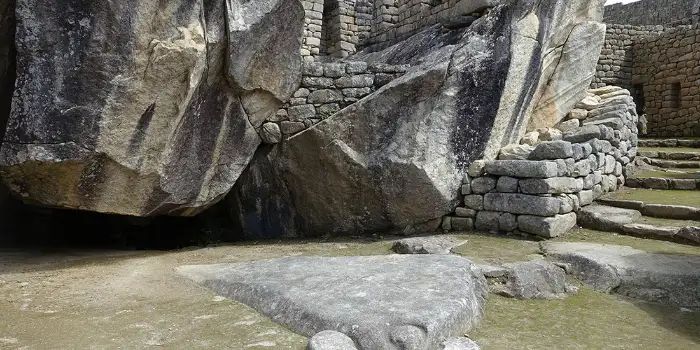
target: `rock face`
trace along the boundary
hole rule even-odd
[[[459,188],[469,164],[480,158],[494,159],[502,147],[521,138],[530,124],[545,123],[539,116],[552,112],[558,120],[583,98],[595,66],[604,35],[603,24],[597,23],[602,13],[602,1],[527,0],[501,3],[468,27],[442,33],[440,25],[428,28],[406,40],[379,52],[360,53],[355,57],[367,60],[372,64],[413,65],[406,74],[303,132],[293,136],[261,162],[275,164],[291,197],[288,202],[298,219],[294,224],[300,234],[317,235],[332,233],[367,232],[407,227],[434,220],[453,211],[459,200],[455,189]],[[240,187],[251,188],[258,179],[241,178]],[[583,58],[573,47],[586,44],[591,47]],[[258,209],[243,216],[276,209]],[[263,198],[259,205],[267,206]]]
[[[197,266],[184,266],[178,269],[179,273],[225,296],[245,303],[296,332],[309,336],[325,330],[334,330],[348,335],[360,349],[439,349],[439,344],[451,336],[464,333],[477,324],[482,316],[484,301],[487,291],[486,281],[480,271],[468,260],[458,256],[438,255],[390,255],[367,257],[297,257],[232,264]]]
[[[624,246],[584,243],[548,243],[543,246],[545,254],[570,265],[572,274],[598,290],[608,292],[613,291],[630,297],[677,306],[695,308],[700,307],[700,294],[697,287],[700,283],[700,257],[689,255],[671,255],[650,253],[630,247]]]
[[[14,15],[15,1],[11,0],[0,3],[0,137],[4,135],[5,125],[9,115],[12,96],[14,85],[15,65],[14,38],[14,30],[15,26]]]
[[[532,260],[534,261],[505,265],[508,269],[506,283],[499,292],[499,294],[519,299],[553,299],[560,298],[573,289],[566,284],[566,274],[563,269],[549,262],[540,260]]]
[[[299,79],[299,40],[303,24],[301,3],[291,0],[245,2],[129,0],[116,3],[105,0],[92,1],[18,0],[17,5],[17,82],[12,111],[0,153],[0,170],[10,189],[26,201],[51,206],[142,216],[162,214],[193,215],[219,200],[228,192],[253,155],[261,141],[258,132],[264,116],[280,107],[279,99],[290,95]],[[274,45],[275,55],[270,55],[268,45]]]

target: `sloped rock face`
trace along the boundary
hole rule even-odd
[[[284,97],[298,78],[280,72],[285,69],[297,72],[298,61],[290,51],[281,52],[286,60],[271,62],[277,64],[289,63],[291,67],[278,67],[279,80],[287,83],[274,85],[244,84],[236,77],[237,86],[231,86],[226,70],[243,71],[245,79],[254,81],[268,73],[267,63],[258,57],[269,55],[259,47],[247,47],[243,57],[233,57],[227,62],[227,47],[246,44],[245,35],[256,35],[241,29],[236,31],[238,40],[228,43],[226,16],[256,16],[236,0],[227,2],[184,0],[165,2],[152,0],[96,1],[18,0],[17,5],[17,77],[16,92],[6,134],[0,152],[0,170],[10,189],[26,201],[52,206],[140,216],[163,214],[194,215],[224,196],[245,168],[261,141],[257,131],[267,110],[276,110],[281,103],[274,96]],[[291,43],[276,47],[299,53],[298,43],[303,21],[293,15],[284,28],[268,28],[271,37],[281,37],[277,30],[284,30]],[[280,0],[288,11],[284,14],[277,12],[255,20],[275,22],[273,17],[303,12],[299,2]]]
[[[468,28],[443,33],[437,25],[381,52],[361,52],[356,56],[374,63],[413,64],[413,68],[404,75],[356,103],[342,110],[314,127],[294,136],[279,146],[274,159],[268,154],[266,162],[277,165],[290,196],[289,203],[298,216],[297,222],[300,234],[320,234],[376,231],[397,228],[405,229],[420,223],[440,224],[434,220],[452,211],[458,202],[457,191],[470,163],[481,158],[494,159],[501,147],[519,140],[531,124],[554,122],[562,117],[583,97],[593,75],[598,52],[604,37],[604,26],[597,22],[602,16],[603,1],[507,1],[495,7]],[[591,55],[579,55],[581,45],[591,45]],[[240,186],[247,186],[249,180],[242,178]]]

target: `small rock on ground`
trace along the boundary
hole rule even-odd
[[[344,334],[333,330],[327,330],[318,333],[311,337],[308,344],[307,350],[357,350],[356,346],[351,338]]]
[[[558,266],[550,262],[542,260],[534,260],[526,262],[514,264],[506,264],[505,267],[509,268],[506,284],[501,286],[496,286],[497,293],[502,295],[519,299],[555,299],[563,297],[574,289],[569,287],[566,282],[566,274],[564,270]]]
[[[470,339],[466,337],[456,337],[448,339],[442,343],[442,350],[481,350],[477,343]]]
[[[454,248],[455,248],[467,242],[466,241],[447,236],[431,236],[427,237],[418,237],[402,239],[394,243],[392,247],[393,251],[399,254],[450,254]]]

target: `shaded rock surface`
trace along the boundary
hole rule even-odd
[[[59,207],[141,216],[163,214],[194,215],[221,199],[230,189],[251,158],[261,141],[257,131],[265,114],[278,110],[278,98],[291,93],[297,73],[285,74],[281,71],[297,72],[300,64],[298,38],[289,34],[303,25],[301,4],[293,0],[268,1],[243,4],[239,2],[130,0],[117,3],[105,0],[93,1],[19,0],[17,4],[17,85],[7,129],[0,152],[0,170],[10,189],[27,202]],[[245,28],[231,28],[239,19],[249,26]],[[264,6],[274,7],[277,11],[265,12]],[[271,56],[269,45],[275,44],[275,54]],[[277,72],[276,80],[268,79],[271,72]],[[227,55],[227,48],[235,50],[237,55]],[[237,73],[227,75],[227,67]],[[237,83],[235,91],[228,80]]]
[[[697,287],[700,283],[700,256],[661,254],[651,253],[625,246],[609,245],[589,243],[545,243],[542,250],[549,256],[562,262],[569,264],[572,274],[598,290],[608,292],[612,291],[630,297],[677,306],[696,308],[700,306],[700,292]]]
[[[566,284],[566,274],[564,270],[550,262],[542,260],[534,260],[532,261],[514,264],[506,264],[504,267],[508,268],[506,282],[496,290],[499,294],[519,299],[554,299],[563,297],[573,289]]]
[[[297,257],[232,264],[185,266],[179,268],[178,272],[226,297],[232,298],[252,307],[278,322],[301,334],[311,336],[323,330],[335,330],[350,336],[361,349],[424,349],[437,348],[441,342],[454,335],[461,334],[476,325],[483,313],[484,299],[487,291],[485,278],[469,260],[457,256],[439,255],[391,255],[367,257]]]
[[[602,13],[602,1],[528,1],[500,3],[466,28],[441,33],[441,24],[430,27],[405,40],[378,52],[360,52],[352,59],[362,59],[374,64],[413,65],[406,74],[308,129],[291,137],[264,161],[279,167],[282,179],[290,194],[290,205],[298,216],[297,226],[303,234],[312,235],[379,231],[405,227],[439,218],[453,211],[459,201],[457,192],[468,166],[479,158],[495,159],[501,147],[521,139],[529,124],[545,123],[543,115],[553,114],[556,120],[583,98],[595,66],[604,35],[603,27],[598,21]],[[584,43],[592,47],[581,57],[570,48]],[[241,186],[249,187],[257,180],[243,178]]]
[[[3,1],[0,5],[0,138],[4,135],[6,122],[9,116],[15,76],[15,53],[14,42],[15,22],[14,18],[15,0]]]

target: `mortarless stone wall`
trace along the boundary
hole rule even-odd
[[[644,111],[647,115],[648,125],[648,134],[652,136],[674,137],[683,136],[700,136],[700,25],[681,26],[670,29],[659,35],[648,37],[634,45],[635,59],[632,79],[636,86],[644,90],[639,95],[643,95]]]

